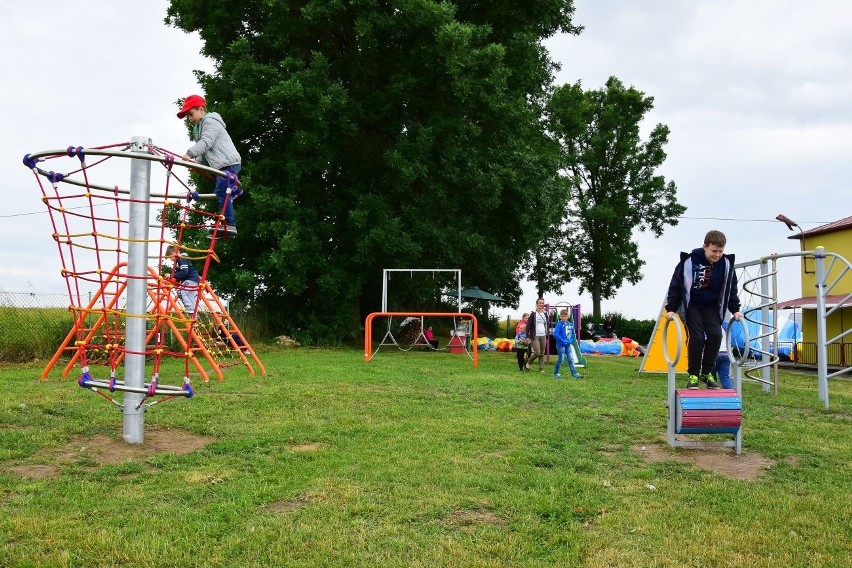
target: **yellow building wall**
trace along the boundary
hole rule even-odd
[[[826,322],[826,338],[830,339],[852,327],[852,306],[846,306],[831,315]],[[838,366],[842,364],[846,366],[852,365],[852,350],[848,346],[852,344],[848,335],[841,341],[827,347],[827,358],[828,364]],[[817,339],[816,316],[816,309],[803,309],[801,326],[803,342],[816,344]],[[816,364],[815,354],[812,348],[808,348],[803,354],[800,362],[812,364]],[[841,349],[846,349],[845,357],[841,357]],[[842,345],[843,341],[847,345]]]
[[[814,250],[821,245],[827,252],[838,254],[852,263],[852,230],[845,230],[832,233],[805,238],[804,245],[804,250]],[[802,280],[801,296],[814,296],[816,283],[815,260],[811,258],[803,261],[804,269]],[[852,293],[852,273],[847,273],[829,293],[833,295]],[[826,259],[826,269],[830,265],[831,259]],[[840,268],[840,264],[835,264],[835,271]],[[833,281],[829,277],[829,282]]]
[[[821,245],[827,253],[836,253],[852,264],[852,229],[805,238],[803,245],[804,250],[814,250]],[[831,315],[826,322],[826,331],[827,339],[834,337],[846,330],[852,328],[852,305],[847,305]],[[805,259],[803,265],[801,296],[806,297],[815,297],[816,291],[815,259]],[[852,365],[848,345],[852,340],[847,336],[844,340],[848,346],[837,344],[828,346],[827,355],[828,365]],[[816,343],[817,338],[816,325],[816,309],[802,309],[802,334],[804,343]],[[827,293],[831,295],[846,295],[852,293],[852,270],[843,275],[837,283]],[[836,260],[834,267],[828,275],[828,284],[832,283],[846,268],[846,264]],[[826,258],[826,271],[831,267],[832,258]],[[846,356],[842,357],[841,349],[846,349]],[[815,361],[802,360],[806,363],[815,363]],[[809,359],[814,355],[806,356],[802,359]]]

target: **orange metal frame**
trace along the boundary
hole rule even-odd
[[[474,368],[478,366],[478,322],[475,316],[469,313],[453,312],[448,313],[436,312],[375,312],[368,315],[365,322],[364,351],[364,358],[365,362],[369,362],[372,358],[372,322],[375,317],[417,317],[421,318],[428,317],[447,317],[467,319],[472,320],[472,348],[473,354],[472,356]]]
[[[74,350],[72,357],[61,373],[64,379],[72,371],[80,355],[79,350],[69,344],[87,344],[104,324],[108,313],[120,311],[116,307],[117,301],[126,286],[126,282],[121,282],[105,309],[95,307],[105,291],[106,286],[115,278],[118,272],[127,263],[120,263],[109,274],[100,288],[93,296],[86,308],[71,308],[80,314],[75,318],[74,325],[41,374],[43,381],[66,350]],[[148,286],[148,294],[154,305],[153,311],[160,315],[155,324],[146,337],[147,346],[164,323],[171,329],[176,339],[187,354],[204,382],[209,382],[209,376],[194,353],[199,351],[210,365],[218,380],[223,380],[223,376],[218,364],[211,355],[194,328],[184,329],[177,328],[176,321],[189,324],[191,320],[187,317],[175,321],[169,314],[180,314],[184,313],[173,294],[163,294],[157,291],[157,287]],[[251,376],[255,374],[252,365],[243,352],[244,348],[249,348],[251,357],[263,375],[267,374],[265,368],[249,345],[208,282],[204,281],[199,288],[199,298],[207,307],[217,325],[226,330],[227,339],[248,369]],[[82,342],[74,342],[76,335],[83,325],[86,317],[93,312],[100,312],[98,319],[90,329]],[[233,333],[239,333],[245,345],[242,349],[238,347],[233,337]],[[149,266],[149,277],[157,282],[161,277]],[[182,334],[187,331],[188,342],[184,340]],[[223,325],[226,319],[230,327]],[[120,363],[124,353],[116,361]]]

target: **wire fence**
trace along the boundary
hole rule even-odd
[[[22,362],[51,357],[73,325],[73,313],[68,309],[69,301],[67,294],[56,293],[0,291],[0,361],[9,362]]]
[[[50,359],[64,340],[74,324],[74,313],[69,308],[70,302],[67,294],[29,291],[0,291],[0,362],[28,362],[41,359]],[[251,340],[263,338],[268,325],[263,314],[252,313],[244,307],[234,306],[226,306],[244,335]],[[118,305],[124,306],[124,299],[120,298]],[[87,302],[92,299],[88,295]]]

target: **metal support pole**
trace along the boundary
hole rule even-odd
[[[143,389],[145,385],[145,357],[147,286],[147,248],[151,167],[149,160],[132,158],[131,165],[129,220],[128,270],[125,345],[127,351],[124,362],[126,386]],[[144,394],[126,391],[123,401],[123,440],[131,444],[142,444],[144,440]],[[151,139],[143,137],[132,137],[131,142],[131,152],[146,152]]]
[[[726,334],[726,349],[733,372],[734,380],[734,387],[742,402],[743,397],[742,384],[742,376],[743,370],[740,364],[740,360],[733,356],[733,351],[731,343],[732,334],[730,332],[730,325],[733,325],[735,320],[731,320],[729,327],[729,333]],[[742,450],[742,426],[735,435],[734,442],[734,447],[736,455],[740,455]],[[744,363],[747,357],[750,344],[746,325],[741,321],[744,332],[744,336],[745,342],[743,361]]]
[[[457,288],[458,306],[458,313],[462,313],[461,301],[462,295],[461,297],[462,287],[462,274],[459,268],[457,275],[457,282],[458,290]]]
[[[772,366],[774,375],[772,380],[774,387],[774,394],[778,396],[779,390],[779,367],[780,355],[779,336],[778,313],[778,295],[777,272],[777,258],[773,256],[771,259],[772,264],[770,272],[771,276],[771,286],[773,298],[773,320],[774,324],[773,339],[773,343],[775,347],[775,364]],[[795,350],[795,341],[793,347]]]
[[[770,337],[769,329],[777,328],[777,319],[773,320],[773,324],[769,324],[769,308],[770,302],[766,302],[769,296],[768,262],[764,258],[760,265],[761,299],[762,303],[761,314],[760,335],[762,335],[761,342],[761,349],[765,357],[771,360]],[[761,370],[762,380],[763,378],[762,388],[765,393],[770,392],[770,365],[765,365]],[[771,301],[772,305],[775,305],[776,301],[773,294]],[[777,340],[776,342],[776,354],[777,352]]]
[[[664,359],[668,367],[667,378],[667,405],[668,409],[667,432],[667,439],[670,446],[675,447],[678,445],[675,435],[675,423],[676,415],[675,402],[676,380],[676,367],[681,356],[683,336],[681,321],[674,322],[677,335],[676,351],[674,357],[669,354],[668,347],[668,327],[674,321],[667,318],[663,324],[662,333],[662,346]]]
[[[816,315],[817,337],[817,346],[818,396],[820,400],[824,402],[825,410],[829,409],[827,369],[827,350],[826,339],[827,335],[826,322],[825,290],[826,284],[825,258],[826,258],[824,247],[817,247],[814,251],[816,270],[816,293],[817,311]]]
[[[382,295],[382,301],[381,312],[387,312],[387,295],[388,289],[387,280],[389,275],[387,269],[383,270]]]

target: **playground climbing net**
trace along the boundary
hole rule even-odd
[[[142,394],[136,408],[195,394],[190,381],[192,367],[206,383],[209,376],[201,362],[206,360],[221,381],[221,369],[236,359],[254,373],[249,357],[263,370],[262,365],[206,279],[212,260],[216,260],[217,235],[224,235],[224,215],[200,209],[199,202],[216,198],[214,194],[201,194],[191,188],[190,172],[209,177],[227,175],[228,189],[226,203],[243,192],[236,176],[197,164],[181,161],[176,153],[155,146],[147,139],[135,139],[131,142],[88,148],[78,147],[27,154],[22,161],[33,172],[48,211],[74,320],[72,329],[42,374],[43,379],[63,354],[72,356],[63,377],[78,363],[82,371],[78,383],[123,408],[115,392]],[[200,285],[178,282],[173,278],[175,260],[165,253],[169,245],[199,268]],[[134,384],[119,377],[119,366],[129,357],[143,361],[145,379]],[[115,179],[116,169],[130,160],[130,190],[106,182]],[[144,340],[136,348],[130,344],[128,329],[139,319],[144,319]],[[172,360],[182,364],[182,381],[161,380],[161,373],[178,373]],[[133,250],[141,251],[144,269],[133,271]],[[95,365],[108,367],[108,377],[99,377]],[[160,175],[151,174],[152,165]]]

